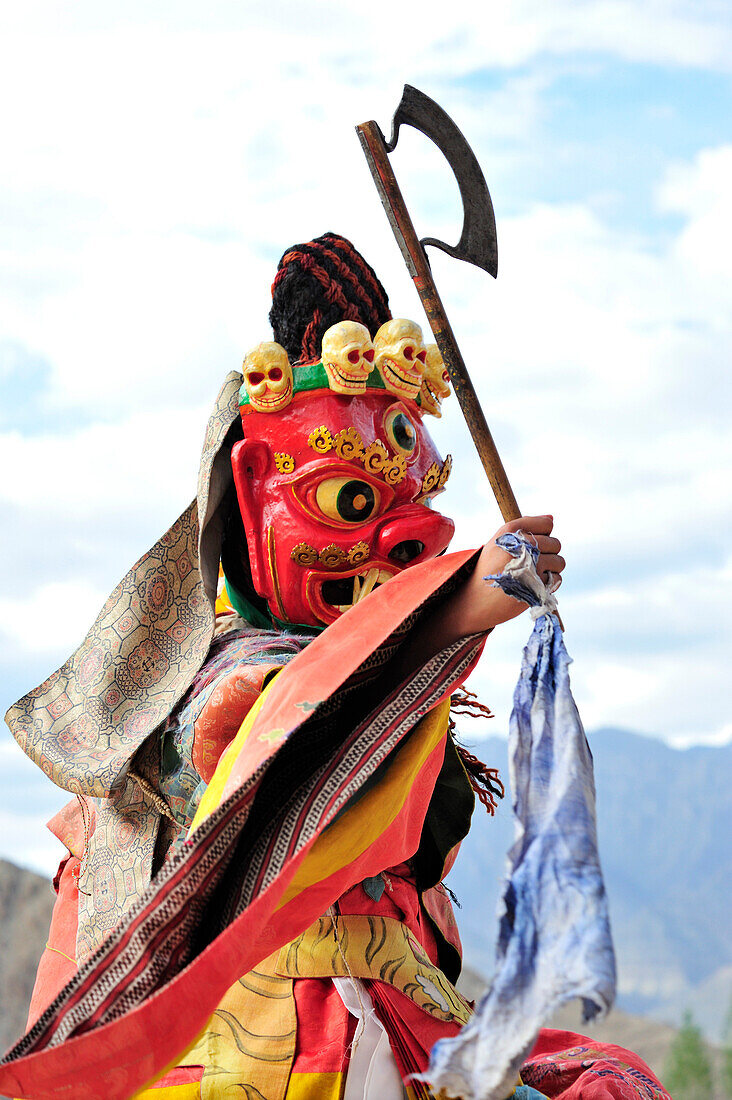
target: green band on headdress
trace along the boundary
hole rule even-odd
[[[293,367],[293,393],[317,390],[329,390],[330,388],[327,374],[322,362]],[[382,390],[386,388],[378,369],[374,368],[366,379],[366,390]],[[249,395],[246,389],[246,385],[242,384],[239,393],[239,406],[250,405]]]

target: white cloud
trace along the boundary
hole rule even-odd
[[[0,467],[14,473],[0,484],[0,500],[43,514],[51,527],[71,515],[76,523],[90,523],[93,519],[123,513],[132,516],[139,508],[146,512],[151,506],[174,520],[173,507],[180,513],[195,494],[196,475],[208,410],[204,405],[186,409],[168,408],[162,401],[155,401],[152,408],[146,408],[117,422],[92,424],[71,432],[28,436],[15,431],[0,434]]]
[[[629,654],[622,660],[589,660],[579,651],[573,678],[575,696],[588,729],[608,725],[644,732],[656,736],[679,748],[694,744],[725,744],[730,738],[729,723],[725,721],[717,700],[725,691],[729,676],[728,656],[711,645],[705,645],[690,653],[663,654],[651,651]]]
[[[44,823],[37,813],[11,813],[0,809],[0,857],[49,878],[53,877],[61,859],[67,854],[58,840],[46,829]]]
[[[474,273],[439,260],[435,266],[449,287],[442,296],[462,304],[453,321],[521,504],[527,513],[554,511],[571,554],[610,572],[651,561],[656,571],[692,562],[701,554],[717,559],[732,516],[732,491],[727,475],[732,457],[728,428],[730,404],[725,355],[732,334],[730,281],[716,280],[713,295],[705,293],[718,260],[702,249],[692,259],[679,259],[678,241],[694,234],[697,220],[707,218],[708,192],[693,182],[706,174],[716,149],[687,167],[685,221],[663,250],[620,233],[584,207],[539,206],[501,224],[503,268],[496,287],[481,287]],[[455,408],[436,433],[446,449],[461,429]],[[474,461],[461,475],[468,484],[481,477]],[[720,200],[729,184],[720,166],[717,176]]]
[[[530,150],[552,86],[546,56],[592,59],[603,52],[627,59],[727,69],[732,54],[727,13],[714,3],[604,2],[470,6],[452,14],[447,36],[436,3],[369,8],[322,4],[315,22],[294,4],[244,11],[239,4],[177,5],[174,17],[154,4],[130,3],[121,11],[82,3],[65,8],[27,2],[6,11],[0,96],[20,106],[9,113],[3,139],[11,166],[0,192],[11,211],[0,335],[49,362],[52,376],[39,400],[39,434],[0,434],[0,500],[16,515],[14,536],[33,563],[22,600],[12,590],[1,606],[16,646],[72,648],[136,549],[149,545],[191,498],[207,408],[225,372],[239,366],[243,351],[267,335],[268,286],[280,251],[291,242],[331,228],[346,233],[376,264],[397,312],[418,317],[419,303],[395,247],[352,129],[354,121],[374,116],[386,127],[405,78],[440,97],[498,176]],[[732,150],[719,144],[667,168],[657,183],[657,210],[679,219],[665,234],[620,231],[605,213],[581,204],[535,201],[500,219],[500,280],[434,254],[433,269],[520,501],[527,512],[554,510],[570,563],[563,599],[576,686],[588,724],[621,724],[678,739],[723,737],[726,726],[721,600],[705,591],[704,562],[719,587],[730,512],[727,369],[732,291],[728,279]],[[499,519],[454,403],[434,435],[459,460],[443,507],[456,516],[462,545],[490,535]],[[397,171],[423,231],[457,237],[454,181],[427,142],[406,134],[396,155]],[[526,622],[496,631],[477,679],[505,729]],[[64,609],[42,644],[25,627],[52,604]],[[491,67],[505,74],[491,93],[477,95],[464,77]],[[407,43],[400,67],[382,42],[387,22],[390,42]],[[92,577],[79,572],[92,553],[103,559]],[[39,548],[38,517],[54,537]],[[62,425],[76,415],[92,422],[73,430]]]
[[[730,404],[724,352],[730,341],[731,281],[717,281],[712,295],[702,291],[713,280],[716,261],[704,248],[681,258],[678,241],[693,238],[696,222],[719,204],[726,185],[726,158],[711,150],[685,167],[684,223],[662,251],[612,230],[586,208],[541,206],[502,224],[503,252],[509,256],[487,307],[472,275],[441,263],[439,277],[453,280],[448,299],[462,301],[455,327],[476,381],[520,503],[527,514],[553,511],[570,566],[561,599],[569,648],[576,659],[572,677],[586,725],[621,725],[659,734],[674,744],[725,739],[729,640],[723,593],[729,589],[729,567],[723,565],[732,532]],[[488,536],[499,520],[477,463],[460,443],[458,473],[444,501],[444,510],[457,516],[464,544]],[[475,678],[505,727],[510,709],[510,687],[492,674],[494,660],[505,676],[509,652],[516,654],[526,635],[513,626],[488,641],[484,668]],[[464,431],[454,407],[436,433],[445,449]]]
[[[524,511],[554,511],[570,564],[563,602],[577,661],[575,677],[589,724],[621,724],[678,737],[714,737],[726,719],[723,706],[722,624],[717,602],[719,557],[730,514],[730,448],[722,393],[706,382],[718,357],[720,301],[730,298],[729,284],[715,287],[714,297],[697,289],[711,281],[715,261],[705,249],[680,259],[679,245],[721,200],[727,159],[711,149],[684,167],[674,166],[659,188],[659,202],[675,203],[684,221],[662,252],[616,231],[583,206],[538,205],[501,223],[503,268],[499,282],[437,256],[434,268]],[[187,317],[168,349],[160,338],[155,353],[164,366],[156,385],[142,359],[150,347],[143,339],[140,360],[127,370],[120,349],[135,333],[124,334],[110,358],[120,357],[111,371],[97,370],[98,401],[117,391],[122,377],[129,402],[145,394],[142,411],[124,413],[118,423],[96,424],[67,435],[28,438],[14,432],[0,437],[0,461],[17,473],[0,488],[0,495],[19,509],[44,510],[51,522],[84,530],[95,516],[111,528],[133,516],[149,544],[191,496],[206,407],[168,408],[186,401],[175,385],[178,377],[218,370],[221,354],[197,345],[186,360]],[[457,452],[458,466],[444,503],[444,510],[457,516],[463,545],[487,538],[500,520],[454,403],[434,432],[443,449]],[[514,627],[489,642],[488,699],[507,720],[516,658],[527,628]],[[700,635],[708,644],[703,668],[687,653],[684,707],[677,698],[682,673],[665,650],[670,636],[681,647]],[[155,281],[177,285],[186,254],[160,246],[154,255]],[[190,307],[190,329],[211,326],[211,298],[202,297],[197,311]],[[227,243],[209,247],[227,261],[237,250]],[[266,286],[265,263],[259,260],[249,275]],[[699,557],[708,558],[713,582],[694,567]],[[154,309],[143,320],[143,331],[156,328]],[[704,705],[695,728],[692,708],[703,697]],[[49,469],[60,491],[49,496]],[[693,319],[692,327],[676,325],[679,315]],[[66,338],[70,350],[75,336],[70,326]],[[573,591],[572,566],[581,584]],[[97,320],[99,342],[106,326]]]
[[[64,846],[46,829],[46,823],[69,799],[69,794],[52,784],[43,772],[19,751],[6,729],[0,732],[0,772],[3,777],[3,805],[0,811],[0,857],[49,877],[53,876],[65,851]]]
[[[43,584],[28,596],[24,595],[14,598],[0,598],[0,651],[4,641],[11,643],[14,653],[55,653],[67,651],[82,640],[103,604],[108,593],[100,591],[82,581]]]
[[[636,579],[631,574],[588,592],[572,593],[571,576],[560,592],[560,608],[566,628],[565,642],[574,660],[571,672],[574,693],[586,727],[615,726],[657,735],[678,748],[694,743],[723,744],[732,739],[726,704],[732,636],[724,593],[729,592],[732,579],[732,560],[718,569],[699,562],[680,573],[664,572],[663,565],[656,573]],[[509,690],[519,675],[515,652],[529,635],[530,624],[522,619],[488,639],[484,665],[474,678],[486,702],[496,710],[498,730],[505,730],[510,709]]]
[[[729,258],[732,251],[732,210],[728,201],[732,182],[732,144],[700,150],[690,162],[673,165],[657,190],[660,208],[678,213],[686,219],[686,224],[675,242],[674,255],[680,273],[686,276],[681,284],[682,293],[702,292],[706,311],[723,328],[729,319]]]
[[[268,91],[281,81],[289,66],[307,65],[311,72],[363,77],[375,69],[392,70],[397,62],[392,44],[400,44],[399,64],[430,74],[450,74],[475,67],[513,68],[546,54],[609,53],[628,60],[654,61],[662,64],[729,68],[730,28],[725,5],[715,0],[647,0],[642,6],[631,0],[557,0],[549,6],[537,0],[515,0],[510,4],[472,0],[452,10],[446,26],[444,6],[437,0],[414,0],[398,5],[382,0],[372,0],[368,10],[354,3],[323,0],[307,9],[289,0],[257,6],[230,0],[212,0],[204,11],[190,0],[176,4],[173,12],[166,0],[128,0],[123,13],[113,7],[103,8],[92,0],[80,0],[72,6],[49,5],[46,0],[27,0],[23,5],[4,9],[1,22],[6,34],[40,36],[39,29],[55,39],[80,36],[103,39],[113,33],[123,39],[133,32],[147,42],[158,35],[198,44],[199,58],[204,42],[230,38],[238,45],[237,64],[226,74],[232,83],[248,68],[266,69]]]

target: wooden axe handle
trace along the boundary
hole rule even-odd
[[[360,140],[392,229],[420,297],[469,430],[505,521],[520,518],[521,513],[506,474],[433,279],[425,252],[418,238],[390,163],[381,131],[376,122],[370,121],[356,127]]]

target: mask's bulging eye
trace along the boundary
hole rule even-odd
[[[318,485],[315,495],[316,503],[324,515],[331,520],[342,521],[355,524],[365,522],[377,511],[380,501],[378,490],[366,481],[344,477],[332,477],[324,480]]]
[[[385,434],[391,444],[397,452],[408,457],[414,453],[417,445],[417,431],[415,426],[403,410],[398,406],[388,410],[384,423]]]

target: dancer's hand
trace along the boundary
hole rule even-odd
[[[560,576],[566,564],[560,553],[561,545],[560,540],[552,536],[554,518],[550,515],[519,518],[504,524],[484,546],[473,573],[448,602],[450,607],[446,622],[453,640],[463,636],[488,630],[519,615],[527,608],[526,604],[506,594],[484,577],[501,573],[511,559],[509,553],[497,546],[495,540],[503,534],[520,532],[536,543],[540,552],[536,568],[542,580],[547,581],[549,572]]]
[[[519,518],[504,524],[483,547],[473,572],[451,596],[445,599],[431,616],[421,623],[418,635],[402,655],[402,670],[404,675],[425,664],[432,656],[461,638],[474,634],[486,633],[498,625],[515,617],[527,609],[527,604],[505,594],[500,587],[483,578],[502,573],[512,556],[495,544],[495,540],[503,534],[521,532],[535,540],[540,552],[536,569],[545,582],[548,572],[561,576],[566,561],[560,556],[561,542],[551,535],[554,518],[550,515]]]

